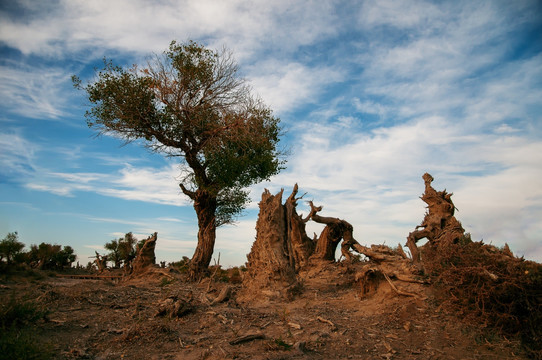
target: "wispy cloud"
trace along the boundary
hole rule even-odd
[[[160,168],[140,166],[136,167],[124,162],[127,158],[114,160],[105,157],[109,166],[115,166],[116,170],[106,172],[79,172],[73,171],[73,167],[66,172],[64,160],[59,162],[48,165],[43,164],[43,159],[50,156],[63,159],[81,160],[71,154],[65,154],[64,148],[44,148],[28,140],[16,131],[9,133],[0,133],[0,162],[3,181],[13,181],[22,183],[27,188],[33,190],[47,192],[60,196],[73,197],[79,192],[89,192],[112,197],[167,205],[184,206],[189,204],[182,194],[178,186],[178,179],[180,172],[179,165],[172,163],[164,165]],[[87,154],[86,160],[93,156],[102,159],[103,155]],[[53,170],[53,166],[63,170]]]
[[[325,215],[342,217],[354,224],[356,237],[363,242],[400,242],[423,217],[424,204],[417,198],[424,189],[420,176],[427,171],[436,176],[435,188],[453,190],[459,218],[473,235],[501,245],[506,241],[518,252],[542,257],[539,241],[542,198],[536,179],[540,178],[542,122],[542,58],[539,45],[532,41],[541,21],[540,5],[535,1],[493,2],[365,1],[358,4],[335,1],[182,1],[178,2],[116,1],[61,1],[56,3],[20,2],[23,16],[0,13],[0,43],[23,54],[21,64],[5,60],[0,67],[0,105],[14,114],[35,118],[63,119],[67,110],[63,90],[69,81],[60,65],[30,65],[28,59],[76,61],[80,67],[105,56],[136,62],[146,53],[163,51],[171,40],[192,38],[218,49],[224,45],[234,51],[249,82],[288,127],[287,141],[292,150],[287,169],[270,182],[254,185],[249,215],[236,226],[220,229],[217,249],[237,259],[253,240],[257,203],[264,186],[275,192],[284,186],[286,194],[297,181],[307,197],[324,206]],[[89,151],[83,146],[71,153],[70,168],[40,163],[45,156],[67,159],[73,144],[58,146],[27,141],[21,133],[9,133],[0,139],[0,161],[6,171],[20,174],[29,188],[64,196],[94,193],[113,198],[180,206],[189,204],[180,193],[176,179],[180,171],[175,165],[143,163],[136,158],[110,156]],[[178,246],[186,250],[189,243],[179,243],[172,226],[186,226],[165,216],[152,220],[170,226],[164,235],[168,251]],[[81,166],[88,159],[105,167],[93,169]],[[139,234],[154,231],[149,227],[138,227]],[[313,223],[308,231],[320,231]],[[148,24],[149,17],[160,21]]]
[[[0,174],[3,174],[5,181],[18,176],[31,176],[35,171],[35,155],[36,151],[39,151],[39,146],[26,140],[20,133],[19,131],[14,131],[10,132],[4,132],[0,133]]]
[[[19,3],[26,17],[18,17],[0,13],[0,32],[2,42],[27,54],[36,54],[56,56],[69,52],[101,48],[137,52],[162,51],[169,41],[180,37],[182,41],[187,34],[195,38],[206,38],[215,45],[235,42],[241,55],[270,46],[261,42],[263,36],[271,44],[294,47],[304,44],[308,44],[335,33],[334,23],[340,23],[332,3],[272,1],[256,1],[252,2],[226,1],[218,3],[214,1],[149,2],[141,0],[134,1],[122,0],[113,3],[101,0],[92,2],[76,1],[62,1],[58,3],[37,4],[30,2]],[[161,19],[152,26],[141,26],[141,22],[150,19]],[[295,32],[297,36],[293,38],[288,35]],[[277,24],[282,30],[276,32]]]
[[[42,171],[39,178],[35,178],[26,184],[29,189],[48,192],[63,196],[74,196],[78,192],[92,192],[97,194],[129,200],[133,200],[168,205],[183,206],[190,205],[178,189],[178,182],[176,178],[180,173],[177,165],[166,166],[160,169],[155,168],[135,167],[127,165],[116,172],[107,174],[91,173],[69,173],[47,172]]]
[[[66,114],[64,110],[66,106],[66,97],[63,90],[70,81],[70,74],[65,71],[67,69],[41,66],[36,67],[10,62],[4,62],[0,67],[0,106],[12,113],[32,118],[41,119],[50,119],[57,120],[62,116]]]
[[[344,79],[344,76],[339,69],[327,66],[317,66],[312,68],[295,62],[290,63],[286,63],[274,60],[256,64],[258,66],[249,70],[249,76],[256,91],[276,112],[286,112],[295,108],[301,104],[305,105],[315,103],[321,94],[320,92],[327,87]]]

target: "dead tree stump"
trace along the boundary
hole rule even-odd
[[[260,210],[256,226],[257,235],[250,252],[247,256],[247,272],[244,279],[244,286],[250,288],[259,288],[268,287],[280,289],[291,285],[296,282],[295,273],[295,259],[292,255],[291,250],[291,242],[288,241],[288,234],[285,213],[285,209],[282,203],[282,199],[283,189],[278,194],[273,195],[266,189],[262,195],[259,205]]]
[[[311,214],[305,218],[299,215],[296,210],[297,202],[302,197],[296,197],[298,192],[298,186],[296,183],[291,194],[282,205],[283,190],[274,196],[266,189],[259,204],[260,210],[256,226],[257,235],[250,252],[247,256],[247,272],[243,281],[243,287],[246,294],[254,295],[254,291],[265,288],[273,294],[288,297],[298,291],[299,285],[296,275],[300,268],[307,265],[310,257],[313,253],[316,244],[306,234],[305,225]]]
[[[297,205],[297,201],[303,197],[298,198],[294,197],[298,194],[298,185],[295,183],[292,193],[285,202],[284,206],[286,214],[286,220],[287,240],[290,245],[291,243],[290,253],[294,259],[294,267],[297,272],[299,268],[308,264],[309,258],[313,253],[315,248],[315,242],[307,236],[305,227],[307,222],[311,219],[312,211],[307,217],[303,219],[302,216],[298,215],[296,209]]]
[[[296,212],[297,201],[304,196],[297,197],[298,189],[297,183],[283,206],[282,201],[283,190],[274,196],[266,189],[259,204],[260,210],[256,226],[257,234],[250,252],[247,256],[247,272],[243,281],[243,290],[248,296],[252,296],[259,290],[265,288],[275,294],[280,293],[287,295],[295,292],[299,283],[296,276],[301,268],[318,266],[319,263],[326,263],[335,261],[335,250],[342,240],[341,251],[347,260],[352,260],[351,249],[377,262],[385,260],[386,256],[361,245],[353,238],[353,226],[346,221],[336,218],[324,217],[317,214],[323,207],[316,207],[310,202],[310,212],[305,218]],[[326,225],[319,238],[312,240],[306,234],[305,225],[310,220]]]
[[[157,238],[157,231],[154,234],[148,237],[145,241],[143,245],[137,252],[134,260],[132,265],[133,267],[133,274],[135,275],[144,273],[149,266],[155,265],[156,261],[155,253],[155,249]]]
[[[423,221],[420,225],[416,226],[415,230],[408,235],[406,244],[410,250],[413,262],[418,263],[420,260],[420,253],[416,243],[423,238],[427,238],[431,246],[438,246],[439,243],[446,243],[455,242],[464,236],[464,230],[459,222],[454,216],[456,208],[451,199],[452,193],[447,193],[446,190],[437,192],[431,185],[433,178],[430,174],[426,173],[422,176],[425,184],[425,191],[421,198],[426,204],[428,209]]]
[[[369,248],[358,243],[353,236],[353,226],[347,221],[332,217],[324,217],[317,214],[322,210],[323,206],[315,207],[311,200],[309,204],[311,208],[310,217],[313,221],[326,225],[317,241],[315,250],[310,260],[314,260],[335,261],[335,252],[338,245],[342,239],[341,250],[341,254],[348,260],[352,260],[351,249],[375,261],[381,261],[385,258],[380,254],[376,253]]]
[[[96,250],[95,253],[96,254],[94,262],[95,262],[99,273],[101,273],[107,269],[107,262],[108,258],[107,255],[100,255]]]

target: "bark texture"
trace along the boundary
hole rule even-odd
[[[107,269],[107,257],[105,254],[104,256],[100,255],[96,250],[95,252],[96,256],[95,258],[95,262],[99,272],[101,273]],[[40,265],[40,269],[42,266],[44,265]]]
[[[157,232],[147,238],[144,243],[142,247],[138,250],[135,258],[132,265],[133,267],[133,274],[140,274],[146,271],[149,266],[153,266],[156,262],[155,249],[157,238]]]
[[[298,200],[303,197],[296,198],[298,191],[298,185],[295,183],[292,193],[286,201],[284,206],[286,215],[287,242],[292,245],[289,248],[289,252],[293,258],[294,267],[297,271],[301,267],[307,265],[310,257],[314,251],[315,247],[315,242],[307,236],[305,227],[311,216],[312,212],[304,219],[301,215],[298,215],[296,209]]]
[[[416,263],[420,263],[420,252],[416,244],[421,238],[427,238],[431,246],[439,246],[440,243],[452,243],[456,242],[464,236],[464,230],[461,224],[454,216],[456,208],[451,199],[453,193],[449,193],[445,190],[437,192],[431,185],[434,179],[430,174],[426,173],[422,176],[425,184],[425,191],[421,198],[427,205],[428,209],[422,223],[416,227],[416,229],[407,236],[407,244],[412,256],[412,260]]]
[[[256,226],[257,234],[250,252],[247,256],[247,273],[243,282],[245,293],[254,296],[256,289],[267,288],[276,293],[286,291],[286,295],[299,291],[297,275],[301,269],[309,267],[318,267],[322,261],[327,263],[335,261],[335,250],[342,240],[341,251],[347,260],[354,260],[349,250],[354,250],[376,261],[383,260],[383,256],[360,244],[353,238],[353,227],[347,221],[331,217],[324,217],[317,214],[323,207],[316,207],[310,202],[310,212],[305,218],[297,213],[297,202],[302,197],[296,197],[298,193],[297,183],[283,205],[282,202],[283,190],[274,196],[266,189],[259,204],[260,210]],[[305,227],[309,219],[326,225],[319,238],[311,239],[307,236]]]
[[[212,258],[216,236],[216,219],[215,215],[217,207],[217,201],[216,197],[207,191],[203,190],[198,190],[193,193],[194,207],[197,215],[198,223],[198,241],[195,252],[190,262],[189,275],[192,280],[196,280],[202,276],[207,270]]]
[[[317,214],[322,210],[323,206],[315,207],[311,200],[309,203],[311,210],[309,216],[313,221],[326,225],[317,241],[315,249],[311,259],[316,260],[335,261],[335,251],[342,239],[341,249],[341,253],[347,260],[351,261],[353,257],[350,251],[351,249],[375,261],[381,261],[385,259],[383,255],[371,250],[370,248],[363,246],[353,237],[353,226],[347,221],[332,217],[324,217]]]
[[[259,205],[260,210],[256,226],[257,235],[250,252],[247,256],[247,275],[245,278],[245,285],[252,287],[274,287],[275,284],[281,287],[288,286],[295,282],[295,258],[291,252],[292,246],[288,239],[288,233],[285,214],[286,214],[285,208],[282,204],[283,189],[278,194],[273,195],[266,189],[262,195]]]

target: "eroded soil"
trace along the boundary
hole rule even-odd
[[[51,347],[57,359],[378,359],[525,359],[517,343],[495,336],[489,338],[476,329],[463,324],[457,317],[443,314],[433,303],[429,288],[424,284],[395,282],[397,287],[416,296],[398,295],[388,284],[383,283],[372,296],[361,299],[351,271],[334,264],[335,269],[304,274],[303,290],[292,300],[282,300],[272,294],[255,294],[242,302],[236,298],[242,285],[212,281],[208,278],[196,284],[183,281],[180,274],[171,273],[169,277],[151,276],[115,283],[105,280],[85,280],[49,277],[39,280],[13,277],[2,282],[0,289],[0,302],[7,303],[12,296],[18,301],[34,301],[49,311],[47,317],[32,325],[36,340]],[[168,298],[183,302],[184,310],[180,316],[158,315],[160,306]],[[232,293],[228,300],[214,305],[210,305],[226,285],[232,287]],[[337,273],[342,274],[337,282]]]

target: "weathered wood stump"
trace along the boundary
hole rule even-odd
[[[243,281],[244,292],[248,294],[261,293],[261,289],[272,294],[288,295],[299,290],[297,275],[300,269],[308,267],[315,267],[335,261],[335,251],[338,245],[342,240],[341,251],[347,260],[353,260],[350,250],[358,252],[375,261],[382,261],[386,257],[360,244],[353,238],[353,226],[346,221],[337,218],[318,216],[323,207],[315,207],[312,202],[309,202],[311,208],[309,214],[305,218],[297,213],[296,209],[298,200],[303,197],[297,197],[298,189],[297,183],[287,201],[282,205],[283,190],[274,196],[266,189],[259,204],[260,211],[256,225],[257,235],[250,252],[247,256],[247,272]],[[310,220],[326,225],[319,238],[311,239],[306,234],[305,225]]]
[[[278,194],[273,195],[266,189],[262,195],[259,205],[260,210],[256,226],[257,235],[250,252],[247,256],[247,272],[243,281],[244,289],[247,289],[249,293],[258,289],[267,288],[271,290],[280,292],[289,287],[294,286],[297,282],[295,274],[295,258],[293,254],[291,240],[289,240],[289,233],[286,218],[286,210],[282,202],[283,189]]]
[[[438,246],[439,243],[444,243],[455,242],[464,236],[464,230],[459,222],[454,216],[456,208],[451,199],[452,193],[447,193],[446,190],[437,192],[431,185],[433,178],[430,174],[426,173],[422,176],[425,184],[425,191],[421,198],[427,205],[428,209],[421,224],[417,226],[415,230],[408,235],[407,240],[407,245],[412,255],[412,259],[415,263],[419,263],[420,259],[420,253],[416,243],[423,238],[427,238],[431,246]]]
[[[138,250],[132,264],[133,268],[132,274],[135,275],[141,274],[145,272],[149,266],[153,266],[156,262],[155,249],[157,238],[157,232],[147,238],[144,243],[142,247],[138,249]]]

